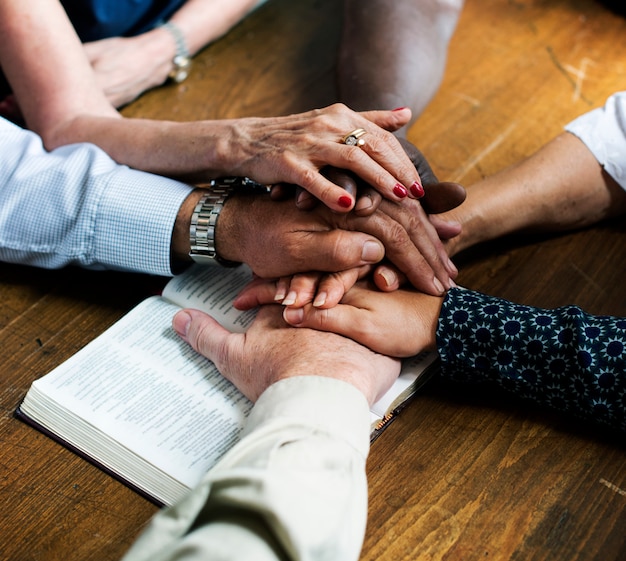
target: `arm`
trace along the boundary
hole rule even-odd
[[[443,220],[450,218],[463,224],[461,234],[448,242],[449,253],[453,254],[479,243],[517,232],[533,232],[562,231],[587,226],[604,219],[626,213],[626,92],[611,96],[605,106],[584,115],[567,126],[567,130],[527,159],[469,187],[465,203],[447,214],[440,215]]]
[[[5,214],[0,226],[0,257],[3,261],[55,268],[73,264],[96,269],[113,269],[167,275],[189,262],[189,235],[191,215],[203,191],[175,181],[118,165],[97,147],[87,144],[72,145],[45,152],[39,136],[0,119],[0,206]],[[347,221],[322,206],[315,213],[301,213],[292,203],[233,196],[226,204],[217,228],[217,246],[224,259],[247,262],[258,273],[273,277],[309,269],[336,271],[375,263],[383,259],[386,244],[402,269],[407,267],[413,279],[428,267],[410,240],[420,238],[420,227],[410,228],[410,209],[392,207],[397,213],[395,218],[382,212],[363,218],[350,215]]]
[[[419,175],[391,131],[403,126],[410,118],[410,110],[356,113],[339,104],[324,109],[293,116],[210,121],[176,122],[124,118],[110,105],[99,86],[80,42],[60,4],[52,0],[33,0],[27,4],[18,0],[0,0],[0,35],[4,38],[0,54],[0,64],[12,86],[29,128],[41,135],[48,149],[76,142],[91,142],[101,147],[116,161],[137,169],[192,181],[205,181],[210,178],[228,175],[248,176],[264,184],[284,182],[302,186],[335,210],[347,213],[354,204],[353,198],[318,172],[327,165],[350,169],[393,201],[403,201],[414,183],[419,182]],[[340,139],[356,128],[364,128],[368,134],[364,147],[344,145]]]
[[[0,224],[0,260],[48,268],[57,268],[73,264],[95,269],[113,269],[161,275],[171,275],[170,258],[173,229],[184,202],[193,192],[190,186],[172,180],[120,166],[95,146],[86,144],[67,146],[46,153],[38,136],[0,119],[0,206],[4,217]]]
[[[122,561],[199,561],[252,559],[262,561],[285,559],[304,560],[324,552],[329,559],[357,560],[364,536],[367,507],[367,486],[365,468],[368,446],[370,414],[366,402],[358,391],[346,383],[328,378],[302,376],[277,382],[260,397],[247,420],[245,436],[203,479],[189,494],[170,509],[159,512]]]
[[[176,53],[176,46],[172,33],[161,27],[157,27],[134,37],[112,37],[83,44],[86,54],[95,72],[97,82],[111,103],[118,107],[131,101],[146,90],[164,83],[173,67],[172,61]],[[235,2],[227,0],[187,0],[178,11],[173,14],[169,21],[176,25],[181,32],[190,55],[194,55],[205,46],[218,38],[230,29],[258,4],[258,0],[239,0]]]
[[[370,415],[368,407],[399,373],[399,364],[334,335],[289,329],[282,324],[278,306],[263,308],[247,334],[230,334],[202,312],[191,310],[180,312],[175,316],[173,324],[178,333],[196,349],[214,361],[222,373],[249,397],[257,401],[249,419],[245,436],[186,498],[173,507],[159,513],[123,561],[140,561],[235,559],[358,559],[364,532],[367,506],[365,464],[369,446]],[[289,348],[289,353],[274,352],[282,347]],[[319,353],[320,344],[327,352]]]
[[[518,396],[544,406],[626,432],[626,319],[606,316],[592,316],[574,305],[548,310],[524,306],[474,292],[456,289],[450,291],[441,309],[437,330],[437,346],[442,362],[441,372],[444,377],[459,381],[492,383]]]
[[[438,88],[444,72],[449,40],[453,34],[464,0],[393,0],[370,0],[366,10],[360,0],[345,0],[343,34],[339,49],[338,66],[339,99],[354,109],[388,108],[408,106],[412,109],[413,117],[417,119]],[[410,124],[399,131],[403,137]]]
[[[343,303],[329,310],[317,310],[309,306],[302,309],[285,309],[284,318],[292,325],[331,331],[353,338],[376,351],[397,356],[411,356],[425,350],[437,350],[441,358],[441,375],[456,381],[491,383],[535,403],[590,420],[626,432],[626,319],[589,315],[574,305],[548,310],[524,306],[468,290],[452,288],[443,299],[405,290],[387,293],[355,288],[346,297]]]

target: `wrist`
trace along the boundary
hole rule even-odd
[[[246,201],[252,200],[246,195],[267,193],[266,187],[244,178],[224,178],[213,181],[210,189],[196,189],[185,199],[178,212],[172,236],[171,249],[172,262],[179,267],[188,264],[194,260],[190,254],[194,252],[195,240],[198,236],[198,222],[202,227],[208,226],[207,221],[212,221],[212,229],[206,228],[199,235],[208,235],[210,239],[200,245],[216,252],[216,256],[207,258],[206,263],[214,259],[223,264],[238,263],[246,261],[243,257],[245,253],[244,245],[247,213],[245,209]],[[199,211],[204,212],[202,216],[198,216]],[[212,199],[206,195],[215,195]],[[204,198],[206,205],[201,204]],[[208,255],[210,251],[202,252]]]
[[[218,224],[224,204],[235,189],[242,184],[242,178],[225,178],[211,181],[211,188],[203,193],[195,207],[191,216],[189,232],[190,242],[190,257],[197,263],[208,265],[218,264],[228,267],[236,266],[241,263],[224,259],[218,251],[216,235],[218,228]]]
[[[178,212],[174,226],[171,245],[171,256],[173,268],[175,270],[194,261],[192,254],[194,249],[197,227],[199,218],[198,213],[203,209],[203,202],[213,192],[209,189],[194,189],[183,202]],[[219,243],[218,238],[217,218],[219,217],[220,227],[225,222],[229,223],[230,217],[223,218],[222,211],[225,204],[226,197],[222,206],[215,216],[214,229],[210,235],[212,249],[216,250]],[[220,238],[224,240],[228,255],[235,253],[236,244],[226,243],[227,235]],[[237,259],[230,259],[222,256],[221,246],[218,261],[238,262]],[[227,231],[232,230],[227,226],[223,229]],[[207,216],[203,216],[199,219],[204,221]],[[208,262],[216,257],[212,257],[205,260]]]
[[[437,340],[436,335],[443,302],[445,297],[431,296],[420,311],[425,314],[426,320],[424,323],[427,329],[426,338],[426,343],[423,350],[430,351],[437,351]]]
[[[226,260],[250,264],[248,249],[251,237],[259,235],[258,220],[259,197],[265,196],[269,201],[269,195],[266,187],[252,182],[249,186],[244,185],[233,191],[224,204],[220,216],[219,224],[215,232],[215,243],[219,250],[220,257]]]
[[[191,56],[185,36],[179,26],[171,21],[169,21],[158,27],[167,34],[170,44],[173,44],[173,50],[170,50],[170,70],[167,77],[176,83],[180,83],[188,78],[192,65]]]
[[[171,249],[171,254],[172,264],[175,265],[174,269],[179,268],[183,265],[191,263],[192,259],[189,255],[191,247],[189,233],[190,229],[191,217],[196,206],[206,190],[202,189],[194,189],[183,202],[178,212],[175,222],[172,236]]]

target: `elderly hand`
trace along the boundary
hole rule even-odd
[[[345,213],[354,207],[354,198],[319,172],[328,165],[352,171],[388,199],[397,202],[409,198],[422,196],[421,180],[415,167],[405,153],[399,142],[391,132],[403,126],[410,119],[411,111],[405,107],[394,111],[370,111],[358,113],[339,103],[328,107],[300,114],[273,118],[251,118],[234,120],[221,136],[220,155],[228,175],[247,176],[263,184],[287,183],[302,187],[333,210]],[[358,128],[367,132],[359,138],[363,145],[347,145],[342,139]]]
[[[446,288],[453,286],[457,271],[444,249],[441,242],[459,234],[460,224],[450,221],[439,221],[436,215],[426,216],[420,206],[425,199],[432,210],[438,212],[450,209],[464,200],[466,191],[460,185],[451,183],[440,183],[426,187],[425,195],[421,202],[413,201],[404,205],[395,205],[378,197],[375,211],[346,215],[345,224],[367,224],[370,220],[373,224],[383,220],[410,225],[407,234],[392,228],[385,231],[386,237],[382,238],[372,230],[366,230],[387,245],[387,262],[374,269],[370,266],[380,261],[371,242],[371,260],[359,259],[359,250],[368,238],[352,232],[350,242],[345,232],[327,236],[323,246],[320,235],[314,238],[306,236],[305,232],[313,231],[305,225],[315,219],[314,212],[328,213],[319,205],[315,205],[295,216],[296,221],[300,217],[303,227],[298,233],[302,245],[297,244],[296,232],[292,231],[288,234],[293,240],[292,249],[308,258],[309,268],[304,268],[294,276],[290,274],[270,275],[258,274],[266,279],[281,276],[275,284],[254,283],[243,291],[236,301],[237,307],[244,309],[275,302],[288,306],[298,307],[313,302],[316,307],[327,308],[336,305],[355,282],[371,273],[376,284],[383,291],[395,290],[408,279],[415,287],[431,294],[442,294],[434,278]],[[356,192],[356,183],[353,177],[340,170],[327,170],[327,175],[350,192]],[[316,266],[319,257],[329,257],[340,246],[346,256],[349,249],[353,259],[344,259],[329,269],[327,260],[322,267]],[[420,275],[429,269],[417,269],[419,262],[412,259],[418,249],[418,258],[428,265],[434,274],[432,288],[428,288],[428,278]],[[404,254],[399,239],[393,238],[394,231],[404,238],[408,234],[414,244],[413,251]],[[283,218],[294,211],[285,207],[275,212]],[[340,237],[347,241],[333,245],[332,240]],[[285,199],[278,199],[275,203],[285,205]],[[416,209],[414,214],[407,216],[412,208]],[[332,220],[337,219],[336,215],[329,214]],[[361,203],[362,197],[357,203],[357,208]],[[299,230],[297,225],[289,227]],[[266,222],[277,219],[273,217]],[[394,252],[393,247],[400,248]]]
[[[377,211],[369,216],[362,217],[352,213],[339,215],[321,204],[309,212],[299,211],[291,201],[272,201],[269,196],[233,195],[228,199],[220,216],[216,233],[216,248],[223,259],[246,262],[256,274],[264,278],[276,278],[308,271],[337,272],[377,263],[385,257],[399,269],[415,287],[431,294],[440,294],[452,284],[451,277],[457,271],[450,262],[424,212],[417,201],[412,200],[400,205],[384,200]]]
[[[316,375],[330,377],[350,383],[362,392],[371,405],[390,387],[400,371],[399,361],[373,352],[362,346],[338,335],[305,329],[294,329],[283,323],[280,306],[268,306],[261,308],[255,320],[246,333],[231,333],[206,314],[197,310],[184,310],[174,315],[173,324],[175,331],[197,351],[213,361],[221,373],[234,384],[250,399],[255,401],[268,386],[284,378],[305,375]]]

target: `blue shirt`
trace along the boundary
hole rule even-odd
[[[117,36],[133,36],[147,31],[164,22],[185,3],[185,0],[61,0],[63,5],[72,23],[82,42],[87,42]]]
[[[61,2],[79,37],[83,43],[112,37],[126,36],[134,36],[147,31],[163,23],[184,4],[186,0],[62,0]],[[0,68],[0,100],[10,93],[12,89]]]

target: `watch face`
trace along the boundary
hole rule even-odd
[[[174,68],[169,75],[170,78],[177,83],[180,83],[186,79],[189,75],[191,67],[191,58],[181,55],[177,55],[173,60]]]

